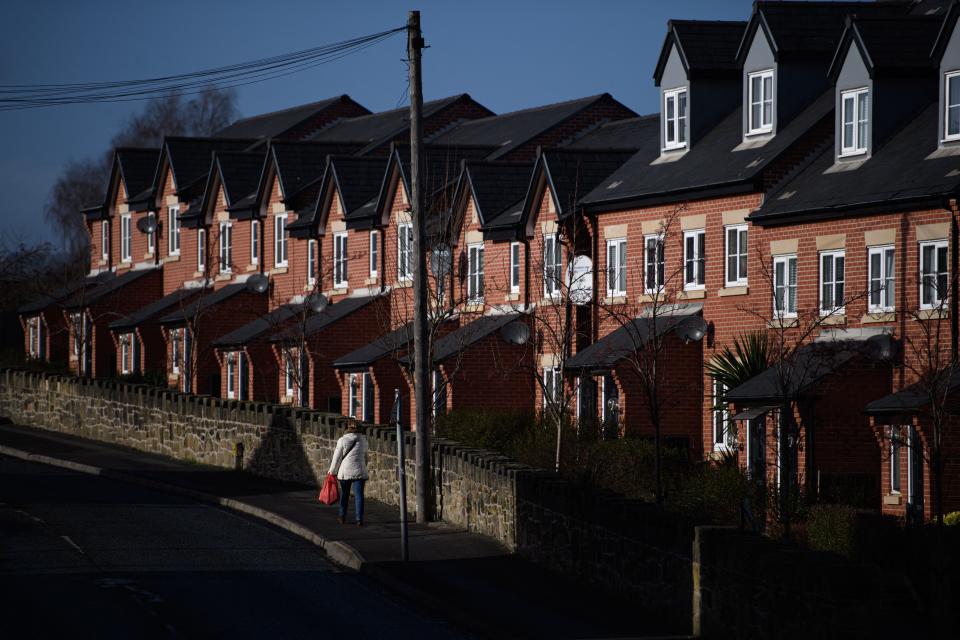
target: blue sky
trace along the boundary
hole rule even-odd
[[[453,2],[449,0],[324,2],[172,0],[161,2],[47,0],[6,4],[0,30],[0,84],[58,83],[139,78],[193,71],[312,47],[404,25],[408,9],[420,9],[427,48],[424,54],[424,92],[426,100],[464,92],[498,113],[607,91],[636,112],[649,113],[657,107],[652,75],[668,19],[748,19],[751,8],[749,0],[591,0]],[[49,188],[67,162],[102,152],[114,131],[143,104],[135,103],[79,105],[0,113],[0,238],[30,241],[57,240],[42,218]],[[405,39],[400,35],[359,53],[306,72],[238,89],[240,112],[249,115],[346,93],[373,111],[406,105]]]

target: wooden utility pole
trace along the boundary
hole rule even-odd
[[[408,53],[409,69],[411,157],[410,172],[410,198],[413,234],[413,245],[414,333],[414,389],[416,436],[415,476],[417,523],[429,522],[431,452],[430,439],[431,397],[428,322],[429,305],[427,287],[428,280],[426,270],[426,227],[423,186],[422,129],[422,99],[421,51],[424,46],[420,25],[420,11],[410,11],[408,18]]]

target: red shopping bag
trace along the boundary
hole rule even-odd
[[[335,504],[339,499],[339,488],[336,476],[332,474],[327,474],[319,495],[319,500],[323,503],[329,505]]]

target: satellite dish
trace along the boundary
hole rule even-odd
[[[707,324],[702,316],[697,315],[688,318],[682,321],[676,326],[674,330],[678,337],[682,339],[686,343],[701,341],[706,334],[707,330]]]
[[[593,272],[591,259],[585,255],[575,256],[568,269],[567,277],[568,281],[568,288],[571,302],[576,305],[581,306],[589,304],[592,300],[593,296]]]
[[[314,313],[320,313],[326,309],[329,302],[326,296],[318,292],[311,293],[304,302],[309,310]]]
[[[528,325],[522,321],[516,320],[505,325],[501,330],[501,336],[507,343],[517,345],[523,345],[529,340],[530,332]]]
[[[886,362],[894,360],[899,353],[900,343],[888,334],[880,334],[869,337],[866,342],[867,351],[870,357],[877,361]]]
[[[451,251],[450,247],[444,244],[440,244],[433,248],[430,255],[430,268],[433,274],[439,279],[444,278],[449,272],[451,261]]]
[[[155,232],[157,228],[157,222],[155,217],[151,215],[145,217],[141,217],[137,222],[137,227],[142,233],[151,234]]]
[[[249,277],[246,282],[247,291],[260,294],[265,293],[269,287],[269,280],[264,274],[254,274]]]

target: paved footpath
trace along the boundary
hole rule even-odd
[[[687,631],[665,628],[656,612],[641,611],[634,605],[533,564],[510,552],[492,539],[439,523],[409,525],[410,562],[400,562],[399,509],[368,499],[363,527],[338,524],[336,508],[318,503],[317,488],[271,480],[243,472],[190,463],[23,426],[0,423],[0,454],[129,482],[215,504],[268,521],[321,547],[336,564],[368,574],[399,594],[436,611],[479,634],[491,637],[608,638],[659,637]]]

